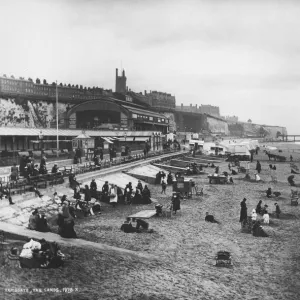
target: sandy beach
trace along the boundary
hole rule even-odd
[[[262,160],[261,184],[244,180],[245,174],[240,173],[234,177],[234,185],[210,185],[206,176],[193,176],[196,184],[204,188],[204,197],[195,196],[181,202],[181,211],[170,218],[156,217],[149,219],[150,228],[154,229],[154,233],[140,233],[126,234],[119,229],[126,216],[144,209],[153,209],[155,205],[119,206],[114,208],[106,204],[101,215],[76,220],[75,230],[80,238],[154,255],[157,259],[141,260],[104,254],[96,251],[64,248],[65,253],[71,254],[74,258],[68,261],[66,267],[56,270],[34,270],[18,269],[14,262],[5,260],[6,264],[1,267],[1,285],[11,286],[50,287],[55,286],[61,288],[70,286],[70,281],[79,290],[72,293],[66,298],[64,294],[45,293],[47,299],[261,299],[273,300],[282,299],[300,299],[300,284],[298,280],[300,271],[299,258],[299,245],[300,207],[291,206],[289,196],[291,188],[285,180],[290,173],[289,163],[276,163],[278,183],[270,182],[269,165],[268,157],[261,151],[254,159]],[[240,203],[245,196],[249,215],[260,199],[269,206],[270,214],[275,210],[274,202],[279,203],[283,215],[278,219],[271,215],[270,225],[263,228],[269,234],[268,238],[255,237],[250,234],[242,233],[239,221]],[[230,268],[215,267],[215,255],[218,250],[231,251],[234,265]],[[172,188],[168,186],[166,195],[162,195],[160,186],[148,185],[154,198],[164,205],[171,200]],[[221,225],[204,222],[205,212],[212,213]],[[4,299],[34,299],[25,294],[6,294]],[[268,199],[265,193],[268,187],[281,193],[281,197]],[[250,176],[254,177],[256,161],[250,164]],[[221,163],[220,171],[228,171],[228,162]],[[300,184],[300,175],[296,175],[295,182]]]

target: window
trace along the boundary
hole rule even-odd
[[[152,121],[153,121],[153,117],[149,117],[149,120]]]
[[[132,114],[132,118],[137,118],[137,114]]]

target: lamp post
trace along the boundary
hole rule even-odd
[[[41,153],[43,153],[43,133],[41,129],[40,131],[39,138],[41,145]]]

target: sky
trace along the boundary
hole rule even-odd
[[[286,126],[289,134],[300,134],[300,100],[300,1],[236,0],[208,0],[204,1],[176,0],[28,0],[0,0],[0,74],[45,79],[49,82],[55,81],[88,86],[96,86],[115,90],[115,68],[125,68],[128,87],[137,92],[153,90],[175,94],[177,105],[204,104],[219,106],[221,115],[227,116],[237,115],[242,122],[251,119],[253,123]]]

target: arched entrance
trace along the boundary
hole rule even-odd
[[[70,128],[93,129],[99,129],[109,127],[119,127],[121,123],[124,124],[124,122],[127,123],[127,118],[128,112],[123,108],[119,105],[111,101],[103,100],[92,100],[77,105],[73,107],[68,111],[67,116],[67,120]]]

